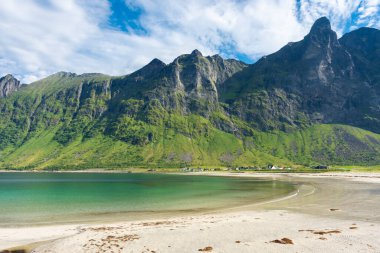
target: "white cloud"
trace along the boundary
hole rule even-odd
[[[300,8],[299,13],[300,21],[305,25],[311,26],[314,21],[321,16],[325,16],[329,18],[333,29],[339,34],[337,35],[342,35],[346,27],[347,23],[350,23],[352,13],[354,13],[358,7],[361,1],[359,0],[304,0],[300,2]]]
[[[149,27],[149,31],[152,36],[164,38],[175,34],[182,43],[195,39],[197,43],[207,48],[213,52],[221,51],[220,49],[226,47],[233,47],[237,50],[254,58],[258,57],[278,49],[289,41],[294,40],[301,39],[306,30],[298,21],[294,14],[295,10],[295,2],[292,0],[273,1],[264,0],[234,1],[222,0],[218,1],[214,0],[205,1],[193,0],[184,1],[166,0],[159,1],[149,0],[142,0],[134,5],[144,9],[145,13],[141,18],[141,24],[145,27]]]
[[[374,26],[375,27],[380,28],[380,20],[379,22],[380,16],[379,18],[380,12],[380,0],[366,0],[362,1],[358,9],[358,14],[359,14],[357,23],[360,25]]]
[[[239,54],[244,54],[254,60],[263,55],[271,53],[277,50],[288,42],[302,39],[314,21],[321,16],[328,16],[337,32],[341,35],[347,28],[347,21],[350,27],[366,25],[379,27],[379,0],[235,0],[189,0],[185,1],[169,0],[156,1],[152,0],[126,1],[129,7],[144,10],[138,21],[147,33],[136,32],[130,27],[126,33],[108,26],[108,19],[112,12],[109,2],[105,0],[88,1],[84,0],[52,0],[48,1],[32,0],[14,0],[10,1],[2,1],[0,11],[0,31],[2,35],[0,42],[0,74],[14,73],[25,82],[29,82],[61,70],[79,73],[88,72],[100,72],[115,75],[125,74],[137,69],[156,57],[170,63],[179,54],[187,53],[196,48],[206,54],[220,53],[225,56],[233,57]],[[357,12],[357,24],[350,24],[353,12]]]
[[[75,52],[89,36],[97,32],[97,26],[91,22],[83,9],[78,7],[74,1],[58,1],[52,2],[50,6],[41,5],[33,1],[3,1],[0,10],[0,17],[2,21],[0,25],[0,31],[2,35],[2,39],[0,42],[0,56],[14,62],[7,70],[24,78],[24,75],[38,75],[48,72],[54,71],[58,68],[67,68],[70,60]],[[0,72],[5,72],[2,68]]]

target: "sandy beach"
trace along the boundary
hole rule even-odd
[[[12,227],[0,228],[0,250],[23,249],[35,252],[154,252],[319,252],[380,252],[380,201],[380,174],[372,173],[344,173],[298,174],[285,175],[275,174],[234,173],[208,173],[211,175],[261,177],[273,177],[277,180],[288,180],[299,184],[298,192],[289,196],[260,203],[204,213],[183,216],[179,215],[167,218],[133,221],[118,221],[94,224],[77,224],[24,227]]]

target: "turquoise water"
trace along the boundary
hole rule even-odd
[[[157,174],[95,173],[0,173],[0,225],[12,225],[88,221],[99,221],[99,219],[122,217],[124,219],[132,219],[143,214],[148,214],[201,211],[247,204],[283,196],[293,191],[295,186],[285,182],[259,179],[177,175]]]

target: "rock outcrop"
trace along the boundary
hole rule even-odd
[[[346,124],[360,127],[380,133],[380,95],[379,91],[380,83],[380,71],[379,67],[380,59],[380,30],[364,28],[348,33],[338,40],[335,32],[331,30],[330,21],[326,18],[320,18],[315,23],[308,34],[299,42],[290,43],[275,53],[264,57],[235,75],[224,84],[224,88],[219,91],[222,100],[230,104],[231,112],[256,127],[265,130],[279,129],[286,130],[316,123],[329,123]]]
[[[9,96],[12,93],[16,91],[20,88],[20,81],[19,81],[11,75],[9,74],[5,76],[0,78],[0,98]]]

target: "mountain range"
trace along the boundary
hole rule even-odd
[[[62,71],[28,85],[23,85],[11,75],[0,78],[0,168],[40,169],[142,167],[223,166],[257,166],[264,167],[270,164],[285,166],[344,165],[380,165],[380,31],[373,28],[361,28],[350,32],[338,39],[326,17],[317,20],[302,41],[289,43],[275,53],[263,57],[254,64],[248,64],[232,59],[224,59],[218,55],[204,56],[197,50],[178,57],[170,65],[156,59],[134,73],[117,77],[94,73],[79,75]]]

